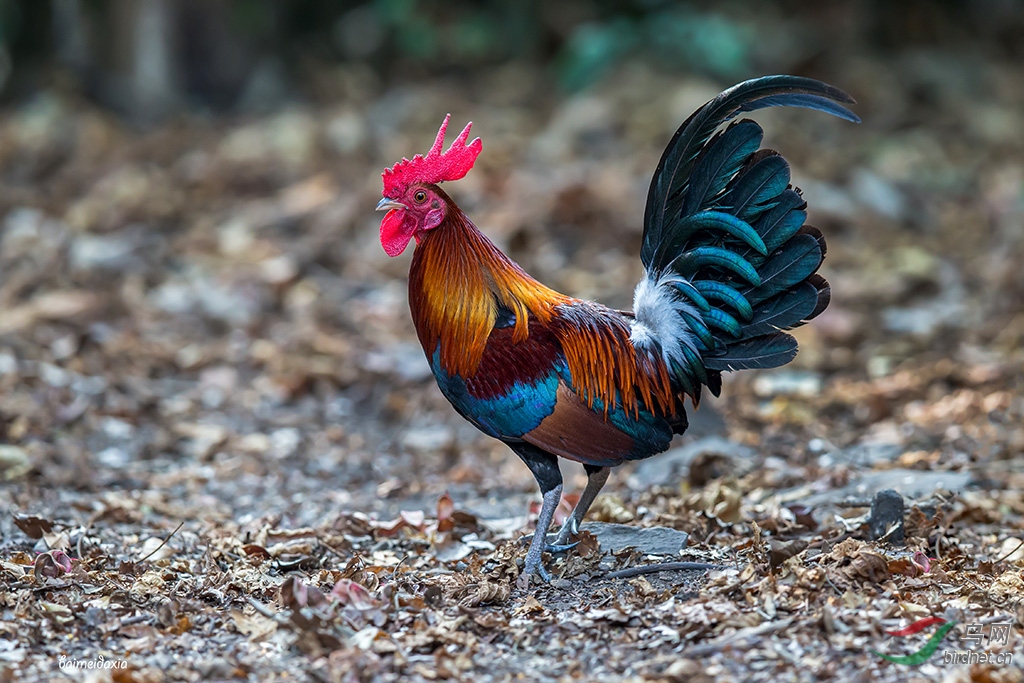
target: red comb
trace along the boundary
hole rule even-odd
[[[384,189],[382,193],[385,197],[394,197],[401,194],[411,183],[434,183],[460,179],[468,173],[482,149],[482,141],[478,137],[468,144],[466,142],[473,122],[468,123],[447,151],[442,152],[445,135],[450,118],[449,113],[440,127],[433,145],[426,156],[416,155],[412,160],[404,158],[392,167],[384,170],[382,174]]]

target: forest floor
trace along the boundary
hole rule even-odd
[[[264,116],[181,121],[142,133],[89,106],[51,95],[0,113],[0,602],[0,681],[62,680],[135,681],[704,680],[1021,681],[1024,652],[1024,89],[1017,65],[964,65],[938,57],[859,62],[829,79],[858,96],[861,127],[804,110],[759,112],[768,143],[786,154],[830,248],[822,273],[833,283],[832,305],[798,334],[802,353],[790,367],[727,377],[721,400],[705,400],[670,453],[615,471],[579,549],[547,562],[557,580],[525,591],[516,584],[538,499],[531,475],[511,453],[462,422],[436,389],[413,333],[404,292],[409,255],[389,261],[377,242],[380,169],[427,147],[444,112],[473,121],[486,146],[475,171],[448,190],[475,221],[533,275],[562,291],[628,308],[639,267],[640,218],[649,176],[674,126],[724,85],[628,67],[585,95],[547,101],[541,76],[510,66],[473,83],[431,82],[381,92],[362,69],[338,70],[336,105],[298,105]],[[929,616],[957,623],[923,664],[893,663],[874,653],[910,656],[945,628],[936,621],[915,635],[886,635]],[[613,575],[617,571],[667,561],[713,562],[721,569]],[[904,513],[885,510],[884,488],[899,491]],[[951,655],[989,652],[989,663],[951,663]],[[568,468],[566,491],[580,491],[584,473]]]

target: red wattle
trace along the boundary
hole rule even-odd
[[[404,209],[391,209],[384,217],[381,224],[380,236],[382,247],[390,257],[396,257],[404,251],[413,235],[414,224],[413,220],[408,220]]]

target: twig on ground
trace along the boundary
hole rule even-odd
[[[141,623],[151,620],[154,615],[147,613],[132,616],[121,620],[119,625],[126,626]]]
[[[314,536],[318,542],[329,551],[340,559],[344,560],[348,559],[338,550],[331,545],[327,543],[318,535]]]
[[[690,658],[710,655],[729,647],[737,648],[743,645],[748,645],[766,635],[788,628],[795,621],[791,618],[780,621],[764,623],[758,626],[741,629],[733,633],[725,635],[715,639],[686,649],[682,652],[681,656]]]
[[[76,544],[76,550],[79,561],[83,561],[82,547],[82,543],[88,531],[91,526],[91,519],[87,525],[83,527],[78,540]]]
[[[256,612],[265,617],[278,621],[280,620],[278,613],[272,610],[268,607],[255,599],[250,597],[248,598],[248,602]]]
[[[181,522],[156,548],[140,560],[138,562],[144,562],[155,554],[166,545],[169,540],[182,528],[184,522]]]
[[[995,563],[1002,562],[1015,553],[1022,547],[1024,547],[1024,539],[1019,544],[1010,551],[995,561]]]
[[[729,568],[725,565],[721,565],[697,562],[666,562],[639,566],[616,571],[608,573],[606,576],[613,579],[634,577],[640,575],[668,571],[691,570],[705,570],[724,569]]]

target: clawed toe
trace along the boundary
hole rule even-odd
[[[536,576],[541,582],[546,583],[550,582],[551,576],[542,563],[538,562],[532,569],[528,564],[524,569],[524,574],[528,576]]]
[[[551,580],[551,576],[544,566],[542,560],[542,551],[535,547],[531,547],[531,550],[527,554],[524,567],[518,582],[519,586],[524,589],[528,588],[532,576],[536,576],[542,583],[547,583]]]
[[[556,544],[546,543],[544,550],[547,552],[555,554],[564,553],[576,547],[579,543],[579,540],[571,543],[561,543],[563,544],[555,543]]]
[[[568,543],[556,539],[555,543],[546,542],[542,551],[554,554],[565,553],[578,545],[579,541]],[[532,542],[533,534],[522,536],[519,540],[520,546],[527,546]]]

